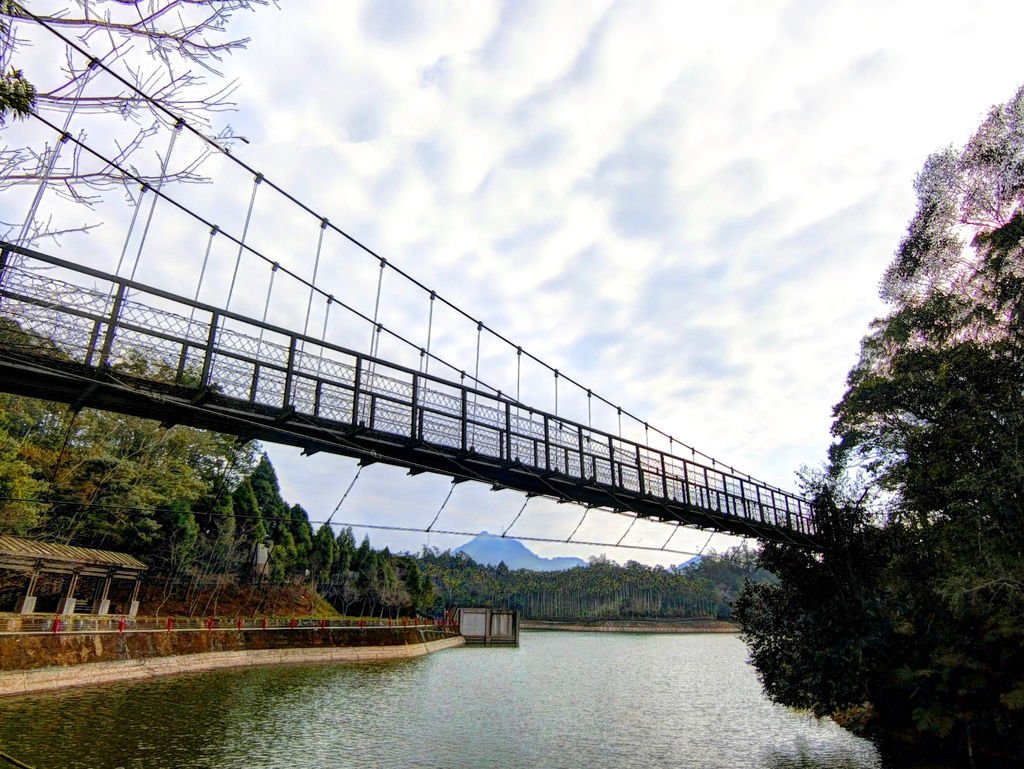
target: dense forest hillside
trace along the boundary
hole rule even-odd
[[[317,593],[343,614],[382,616],[436,613],[458,605],[509,606],[535,619],[585,619],[697,617],[729,617],[732,601],[745,579],[766,579],[747,550],[738,550],[673,569],[651,568],[632,561],[622,566],[601,557],[587,565],[549,573],[477,564],[468,554],[428,549],[415,556],[374,549],[366,536],[358,542],[352,529],[314,528],[304,507],[283,500],[273,465],[256,444],[242,444],[232,437],[89,409],[74,411],[61,405],[0,394],[0,533],[130,553],[150,564],[143,612],[172,611],[201,614],[226,606],[266,610],[275,604],[265,598],[268,585],[302,589],[312,610]],[[0,610],[11,607],[23,587],[23,577],[0,574]],[[256,595],[246,602],[246,590]]]
[[[641,618],[664,619],[699,617],[730,618],[732,602],[746,579],[767,580],[772,577],[757,565],[755,554],[742,547],[720,556],[708,556],[689,566],[670,568],[646,566],[632,560],[622,566],[603,557],[592,558],[587,566],[555,571],[510,570],[503,562],[496,566],[480,565],[461,553],[426,551],[421,556],[426,574],[430,576],[442,601],[450,605],[483,605],[518,609],[527,619],[550,620],[600,620]]]
[[[237,593],[238,586],[305,585],[347,610],[368,614],[422,613],[433,605],[431,586],[420,577],[417,559],[372,549],[367,539],[357,544],[351,529],[336,534],[326,525],[314,530],[303,507],[283,500],[272,463],[256,446],[230,437],[180,426],[166,427],[153,421],[87,409],[72,411],[62,405],[0,394],[0,533],[130,553],[150,565],[146,583],[160,586],[159,600],[143,607],[143,611],[157,611],[163,603],[200,614],[216,603],[218,594]],[[0,609],[23,587],[19,575],[0,576]]]

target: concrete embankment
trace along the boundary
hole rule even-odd
[[[675,622],[618,620],[585,622],[564,622],[533,620],[522,620],[520,626],[523,631],[538,630],[581,632],[635,633],[680,634],[693,633],[738,633],[739,627],[723,620],[699,619]]]
[[[241,632],[222,630],[180,632],[96,633],[9,635],[0,637],[0,696],[4,696],[176,674],[228,668],[278,664],[360,662],[408,658],[462,645],[464,638],[416,628],[328,628],[323,630],[298,631],[276,630]]]

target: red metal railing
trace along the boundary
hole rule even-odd
[[[257,632],[276,630],[315,632],[334,630],[358,631],[370,628],[403,628],[457,632],[453,624],[428,618],[368,619],[249,617],[131,617],[121,616],[57,615],[51,616],[31,615],[0,618],[0,636],[52,634],[115,634],[169,632],[210,632],[214,631]]]

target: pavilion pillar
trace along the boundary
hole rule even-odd
[[[97,615],[105,615],[109,613],[110,601],[108,597],[110,588],[113,580],[113,570],[108,570],[106,576],[100,579],[97,584],[92,606],[91,613]]]
[[[75,610],[76,602],[74,595],[78,585],[79,577],[79,572],[75,569],[70,575],[65,585],[65,589],[60,603],[58,604],[57,613],[61,615],[67,615],[74,614]]]
[[[39,575],[39,569],[34,567],[30,573],[26,589],[25,595],[21,596],[16,603],[15,612],[19,614],[29,614],[34,613],[36,602],[35,592]]]
[[[137,575],[134,582],[128,609],[127,616],[134,617],[137,615],[139,607],[139,602],[138,597],[141,583],[141,579],[139,575]]]

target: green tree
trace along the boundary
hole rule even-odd
[[[356,550],[354,533],[352,527],[345,527],[340,531],[335,540],[337,547],[337,559],[334,566],[333,572],[336,574],[345,574],[351,570]]]
[[[318,530],[312,542],[310,564],[316,583],[325,582],[329,580],[339,559],[339,546],[329,525],[322,524]]]
[[[299,567],[296,545],[291,533],[287,528],[281,528],[277,534],[273,548],[270,554],[270,580],[276,584],[284,584],[288,579]]]
[[[659,567],[648,567],[633,560],[623,567],[605,558],[593,558],[589,565],[556,572],[536,572],[528,570],[509,570],[506,565],[486,566],[478,564],[465,554],[423,549],[419,559],[424,578],[429,579],[433,594],[433,610],[437,612],[455,606],[484,605],[519,609],[527,618],[557,620],[646,618],[653,619],[712,616],[716,605],[715,588],[707,578],[696,579],[686,570],[670,570]]]
[[[776,581],[775,576],[760,564],[760,551],[751,550],[745,542],[738,546],[727,550],[721,554],[712,552],[682,567],[680,571],[692,580],[706,580],[717,597],[715,612],[719,619],[730,620],[734,602],[747,582],[756,584]]]
[[[34,105],[36,93],[34,86],[25,79],[22,70],[11,68],[4,72],[0,72],[0,126],[4,125],[9,117],[22,118],[28,117]],[[4,34],[3,25],[0,25],[0,35]]]
[[[413,613],[425,613],[430,610],[435,600],[435,596],[432,584],[426,574],[422,573],[418,562],[413,556],[400,557],[397,562],[399,575],[409,601],[409,607]]]
[[[36,476],[32,464],[25,459],[18,441],[6,433],[0,433],[0,530],[13,534],[24,535],[32,531],[40,522],[42,503],[36,501],[45,491],[47,483]]]
[[[927,747],[971,761],[1024,759],[1024,548],[1024,528],[1020,524],[1024,491],[1024,334],[1024,87],[1008,103],[994,108],[962,151],[946,150],[931,157],[915,183],[919,207],[881,285],[893,312],[873,324],[836,413],[829,471],[814,483],[817,515],[829,548],[818,558],[781,546],[766,546],[764,564],[779,576],[780,584],[748,589],[736,609],[767,692],[779,702],[813,709],[893,746]],[[858,476],[864,490],[854,495],[843,490]]]
[[[158,508],[182,505],[195,509],[210,487],[226,474],[217,469],[245,463],[246,452],[222,436],[182,427],[165,428],[153,421],[84,409],[75,413],[58,404],[3,394],[0,398],[0,483],[5,487],[0,504],[1,525],[10,533],[29,534],[81,545],[121,549],[140,554],[155,552],[163,536]]]
[[[179,503],[157,511],[157,520],[161,528],[161,547],[158,554],[164,572],[168,574],[172,582],[193,568],[200,554],[200,543],[201,531],[194,515],[187,505]]]
[[[263,453],[248,480],[262,517],[267,523],[272,532],[276,531],[278,520],[283,519],[288,519],[288,507],[281,495],[279,484],[276,473],[267,455]]]
[[[35,104],[36,88],[26,80],[21,70],[8,66],[7,62],[0,59],[0,128],[4,125],[9,117],[24,118],[28,116]],[[2,17],[14,15],[15,9],[10,0],[1,0],[0,5],[0,35],[5,51],[13,46],[12,32],[9,22]]]
[[[312,568],[312,561],[314,554],[314,533],[307,513],[301,505],[295,504],[289,509],[289,527],[296,546],[297,558],[301,565],[302,569]]]
[[[232,507],[239,535],[245,541],[251,543],[263,543],[267,538],[267,533],[261,509],[259,505],[250,479],[246,478],[238,486],[232,494]]]

